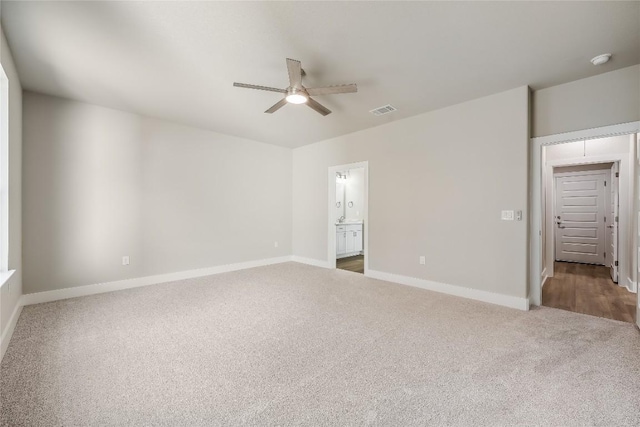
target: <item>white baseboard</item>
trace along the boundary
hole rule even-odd
[[[260,260],[250,261],[193,270],[136,278],[95,284],[49,291],[26,294],[22,296],[23,305],[30,305],[77,297],[97,294],[168,282],[193,278],[257,267],[287,262],[292,260],[291,256],[278,257]]]
[[[292,256],[290,261],[306,264],[323,268],[329,268],[329,264],[327,261],[308,258],[296,256]]]
[[[354,256],[363,255],[363,252],[361,251],[355,251],[357,252],[346,253],[339,255],[336,256],[336,259],[340,259]]]
[[[22,301],[20,299],[16,305],[7,325],[0,338],[0,362],[2,359],[7,349],[23,307]]]
[[[396,283],[420,288],[428,290],[451,295],[480,301],[517,309],[525,311],[529,311],[529,299],[516,297],[469,288],[441,283],[422,279],[398,275],[369,269],[366,275],[373,278]]]
[[[626,287],[628,291],[635,293],[637,293],[637,285],[631,278],[627,278],[627,283]]]
[[[541,289],[543,288],[545,283],[548,278],[547,271],[546,267],[542,272],[541,275]]]

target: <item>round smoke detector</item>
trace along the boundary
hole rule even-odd
[[[612,55],[608,53],[606,54],[602,54],[595,57],[591,59],[591,63],[594,65],[601,65],[607,63],[610,59]]]

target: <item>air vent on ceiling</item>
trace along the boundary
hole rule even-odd
[[[386,105],[369,111],[373,114],[373,115],[378,116],[384,115],[393,112],[397,110],[396,108],[389,104]]]

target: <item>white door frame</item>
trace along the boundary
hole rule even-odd
[[[613,231],[607,234],[609,239],[606,251],[611,253],[609,268],[610,274],[615,283],[621,284],[619,279],[620,272],[617,264],[613,264],[620,258],[619,246],[620,248],[620,228],[615,217],[620,215],[620,185],[619,172],[621,168],[620,163],[614,163],[611,168],[609,176],[611,184],[611,188],[606,192],[608,196],[607,209],[609,220],[607,226]],[[630,219],[630,229],[633,229],[633,216]],[[614,173],[618,173],[618,177],[614,177]],[[630,265],[630,270],[634,267]],[[614,250],[610,249],[615,246]],[[627,237],[632,239],[632,236]],[[632,277],[631,272],[629,277]]]
[[[369,208],[369,170],[368,161],[361,162],[332,166],[328,168],[328,226],[327,230],[328,234],[328,246],[327,250],[328,254],[328,266],[331,270],[336,268],[336,220],[335,216],[336,194],[336,173],[349,169],[353,169],[364,168],[363,225],[364,274],[367,275],[369,268]]]
[[[547,273],[542,270],[543,263],[542,256],[542,220],[544,213],[542,209],[542,181],[544,165],[542,163],[542,147],[547,146],[582,140],[640,133],[640,121],[626,123],[541,137],[531,138],[530,151],[530,213],[530,254],[529,287],[529,300],[532,305],[541,305],[542,299],[542,285]],[[573,159],[576,164],[585,163],[585,158]],[[594,163],[600,163],[614,160],[601,159]],[[560,161],[567,164],[572,159]],[[637,186],[629,185],[630,189]],[[619,259],[623,258],[619,252]],[[623,235],[620,230],[619,235]]]
[[[633,177],[636,188],[634,196],[635,205],[634,216],[633,220],[636,224],[635,244],[634,251],[637,251],[637,255],[633,257],[635,261],[635,267],[634,265],[635,272],[636,290],[638,290],[638,282],[640,282],[640,132],[636,134],[636,142],[635,146],[636,150],[636,159],[634,159],[636,170],[636,174],[634,178]],[[640,327],[640,300],[637,293],[636,306],[636,324],[639,329]],[[618,278],[619,276],[619,270],[618,272]]]

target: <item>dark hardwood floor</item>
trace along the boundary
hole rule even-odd
[[[336,261],[336,268],[350,271],[364,274],[364,255],[359,255],[355,256],[338,259]]]
[[[544,285],[542,295],[542,305],[565,310],[633,323],[636,315],[636,294],[627,291],[623,286],[619,286],[612,281],[608,268],[603,266],[561,262],[555,262],[554,277],[547,279]]]

